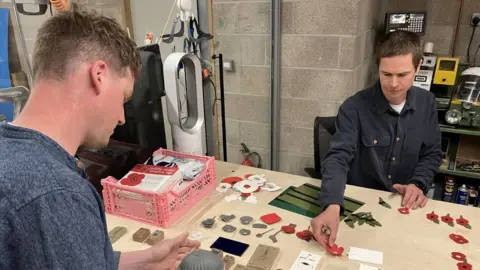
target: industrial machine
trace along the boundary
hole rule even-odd
[[[419,70],[416,73],[414,79],[414,83],[413,85],[424,89],[428,91],[430,91],[434,75],[435,68],[437,60],[436,56],[431,55],[429,56],[423,56],[422,63]]]
[[[461,73],[457,83],[454,88],[454,92],[450,104],[449,108],[445,115],[446,122],[451,125],[455,125],[480,128],[480,103],[478,99],[480,92],[480,67],[473,67],[467,69]]]
[[[459,58],[439,57],[437,60],[437,64],[435,70],[435,75],[433,81],[434,84],[441,85],[451,86],[455,85],[456,78],[459,64]]]
[[[413,32],[419,35],[425,35],[426,20],[427,22],[426,18],[427,12],[388,12],[385,16],[385,33],[392,32],[398,30],[403,30]]]

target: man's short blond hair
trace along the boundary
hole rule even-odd
[[[79,63],[98,60],[103,60],[116,72],[123,75],[127,67],[130,69],[134,77],[137,77],[140,66],[140,58],[135,43],[115,20],[99,15],[94,12],[85,12],[70,11],[60,13],[48,19],[40,28],[37,35],[33,57],[33,75],[36,80],[42,78],[60,80],[64,79]]]

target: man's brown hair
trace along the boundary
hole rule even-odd
[[[126,67],[129,67],[135,79],[140,69],[140,58],[135,43],[115,20],[99,15],[94,12],[88,12],[66,11],[58,14],[50,18],[40,27],[35,44],[33,59],[33,75],[35,79],[42,78],[61,80],[75,68],[80,62],[84,62],[98,60],[103,60],[116,72],[122,75]]]
[[[423,51],[421,45],[420,37],[416,34],[412,32],[400,30],[396,30],[398,31],[391,32],[382,37],[379,42],[376,51],[376,61],[379,66],[381,58],[393,57],[397,56],[406,55],[412,52],[412,58],[414,67],[417,68],[420,63],[422,59]]]

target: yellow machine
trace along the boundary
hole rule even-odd
[[[455,84],[459,63],[459,58],[438,57],[437,62],[433,83],[439,85],[443,85],[452,86]]]

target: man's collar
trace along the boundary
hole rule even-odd
[[[374,99],[376,108],[379,115],[386,112],[390,110],[393,111],[393,110],[388,102],[385,97],[381,88],[380,82],[378,80],[374,87]],[[411,110],[415,111],[416,109],[416,104],[415,100],[416,98],[415,91],[412,91],[413,86],[408,90],[407,95],[407,97],[403,111]]]

